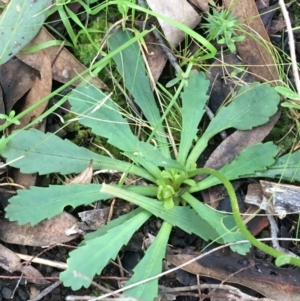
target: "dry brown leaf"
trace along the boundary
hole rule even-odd
[[[191,28],[193,28],[201,21],[199,16],[187,1],[183,0],[169,1],[147,0],[148,4],[152,10],[168,17],[172,19],[183,23]],[[145,38],[146,43],[148,52],[145,53],[148,64],[155,83],[160,76],[163,69],[167,61],[167,57],[160,46],[155,38],[151,32]],[[176,46],[184,39],[185,35],[182,31],[177,28],[172,26],[168,23],[158,19],[164,33],[165,38],[172,46]],[[208,0],[196,0],[204,3]]]
[[[21,110],[22,111],[27,109],[46,96],[51,93],[52,83],[52,72],[51,61],[48,55],[43,51],[39,51],[35,56],[42,56],[42,65],[40,71],[40,78],[36,78],[32,87],[30,91],[25,100],[25,102]],[[20,124],[13,126],[13,129],[20,129],[27,125],[36,118],[40,116],[45,110],[48,104],[48,101],[46,101],[32,111],[27,114],[20,120]]]
[[[232,9],[234,15],[240,17],[241,22],[246,24],[248,27],[248,32],[260,39],[258,42],[247,34],[244,41],[236,43],[239,55],[245,64],[249,66],[249,71],[254,74],[259,81],[273,81],[277,82],[279,80],[279,76],[276,67],[274,59],[273,61],[272,54],[266,49],[270,48],[271,43],[268,35],[261,20],[254,0],[224,0],[223,3],[226,9]],[[264,43],[266,45],[260,45]]]
[[[49,57],[44,51],[40,51],[35,54],[43,58],[43,63],[41,67],[40,73],[40,77],[36,77],[34,81],[30,91],[27,96],[23,105],[19,111],[23,111],[30,107],[40,100],[46,96],[51,93],[52,83],[52,71],[51,62]],[[27,125],[36,118],[40,116],[44,112],[48,105],[48,101],[46,101],[19,120],[21,124],[11,126],[10,130],[20,129]],[[36,180],[36,174],[23,174],[18,170],[14,172],[14,178],[15,182],[27,188],[28,188],[35,184]],[[43,131],[45,130],[45,124],[46,120],[35,125],[35,127]]]
[[[105,207],[107,208],[96,209],[85,211],[83,211],[79,213],[78,214],[81,219],[83,223],[78,223],[78,226],[85,226],[85,228],[79,228],[85,231],[90,230],[96,230],[100,227],[106,224],[108,217],[110,209],[109,207]]]
[[[27,279],[27,281],[40,285],[46,285],[51,283],[47,280],[42,278],[44,277],[43,276],[37,269],[30,265],[27,265],[26,267],[25,265],[21,271],[23,274]]]
[[[22,272],[24,276],[29,278],[28,281],[33,283],[46,285],[44,284],[49,284],[49,281],[45,280],[42,275],[38,270],[33,267],[28,265],[26,266],[22,265],[21,261],[18,255],[13,252],[7,248],[0,244],[0,267],[7,271],[11,273],[18,271]]]
[[[0,107],[0,113],[9,113],[14,105],[32,86],[35,78],[39,76],[39,72],[24,63],[16,58],[12,58],[4,64],[0,66],[0,82],[2,87],[5,104],[5,108]]]
[[[51,62],[54,63],[52,67],[52,75],[53,79],[60,82],[65,83],[76,76],[80,73],[87,69],[86,67],[79,62],[65,47],[59,53],[59,46],[51,46],[53,47],[45,48],[44,50],[50,58]],[[43,63],[43,59],[35,53],[26,54],[20,53],[16,56],[25,63],[35,69],[40,71]],[[48,41],[55,40],[55,39],[45,28],[41,28],[40,32],[38,34],[28,45],[28,48]],[[94,77],[90,82],[97,87],[103,89],[108,89],[106,85],[98,78]],[[76,85],[82,81],[78,81],[73,84]]]
[[[269,122],[261,126],[253,128],[252,130],[239,131],[239,130],[236,131],[221,143],[210,156],[205,165],[205,167],[211,167],[209,168],[219,169],[226,164],[231,162],[241,151],[249,146],[255,145],[263,140],[267,136],[274,126],[280,116],[280,111],[270,118]]]
[[[5,270],[11,273],[12,273],[21,269],[21,267],[22,267],[20,258],[13,252],[1,244],[0,245],[0,267]]]
[[[277,20],[273,20],[271,23],[270,31],[270,35],[272,35],[277,34],[275,33],[282,31],[285,27],[286,29],[286,23],[283,17],[284,16],[279,16]]]
[[[147,0],[148,5],[152,10],[165,16],[172,19],[182,23],[191,28],[194,28],[200,21],[200,16],[196,12],[186,0],[175,0],[171,1],[151,0]],[[172,46],[176,46],[185,38],[185,33],[177,28],[162,20],[158,19],[158,23],[159,22],[166,39]]]
[[[265,261],[261,263],[253,258],[247,258],[235,253],[221,251],[223,252],[209,254],[194,262],[183,267],[182,269],[190,273],[211,278],[217,279],[226,283],[236,283],[250,288],[269,298],[279,301],[286,300],[300,301],[300,289],[299,285],[300,269],[287,269],[279,268]],[[167,255],[167,260],[176,266],[178,266],[198,256],[199,255]]]
[[[167,57],[165,53],[163,51],[161,47],[157,42],[153,34],[149,33],[150,34],[146,35],[144,39],[146,43],[148,51],[145,54],[154,82],[157,82],[160,76],[167,61]]]
[[[199,8],[204,12],[208,12],[209,10],[208,0],[191,0],[188,2],[190,2],[195,5],[195,6]]]
[[[87,184],[91,183],[93,175],[93,160],[91,160],[88,167],[83,171],[79,174],[73,178],[72,179],[68,179],[64,184],[66,185],[79,184]]]
[[[13,175],[14,183],[18,184],[27,189],[31,188],[30,187],[35,185],[36,183],[37,174],[36,173],[32,174],[27,174],[20,172],[20,170],[19,169],[15,169],[14,171],[13,169]]]
[[[14,244],[34,246],[46,246],[51,245],[57,243],[64,243],[75,239],[78,235],[74,235],[66,236],[65,231],[73,226],[77,222],[78,222],[76,218],[69,214],[64,212],[59,215],[54,217],[49,220],[45,220],[41,222],[35,226],[28,224],[20,226],[17,222],[11,222],[5,219],[0,219],[0,239],[5,242]]]

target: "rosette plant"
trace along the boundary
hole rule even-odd
[[[53,185],[46,187],[32,187],[27,190],[19,190],[17,195],[11,198],[6,210],[6,217],[21,224],[30,223],[34,225],[45,219],[49,219],[61,213],[66,206],[78,207],[102,200],[106,201],[114,197],[136,204],[136,209],[110,221],[104,226],[93,232],[86,234],[78,249],[70,252],[67,262],[68,268],[60,274],[60,278],[65,286],[71,286],[74,290],[88,286],[95,275],[100,273],[110,260],[115,258],[122,247],[127,244],[134,233],[153,215],[161,219],[163,223],[153,242],[135,268],[132,276],[126,286],[158,274],[162,271],[162,262],[172,227],[178,227],[188,233],[194,233],[206,241],[213,241],[223,244],[246,240],[250,241],[230,246],[233,251],[246,255],[252,244],[277,257],[287,256],[258,241],[248,232],[240,217],[234,191],[230,183],[231,180],[252,177],[281,177],[295,180],[300,178],[298,167],[300,153],[298,152],[275,159],[279,149],[271,142],[258,144],[244,149],[234,160],[217,171],[210,169],[197,167],[197,160],[207,146],[210,139],[220,132],[229,128],[247,130],[266,123],[277,110],[279,97],[275,90],[267,84],[253,83],[242,87],[227,106],[222,107],[210,123],[202,135],[198,137],[198,126],[205,112],[209,83],[204,73],[192,70],[192,65],[188,66],[184,76],[178,86],[174,95],[168,94],[169,102],[166,106],[159,106],[152,90],[138,43],[133,43],[113,57],[126,88],[141,111],[144,119],[138,116],[130,116],[104,92],[89,84],[78,86],[66,96],[79,123],[91,129],[94,134],[107,139],[107,143],[118,149],[123,159],[116,159],[90,151],[52,133],[44,133],[34,129],[19,131],[9,140],[2,154],[9,164],[25,173],[37,173],[44,175],[53,173],[68,174],[82,172],[93,159],[93,170],[113,170],[122,174],[118,184],[74,184],[69,186]],[[225,184],[231,200],[233,215],[217,212],[201,202],[192,194],[221,183]],[[126,290],[123,294],[142,300],[152,300],[158,293],[158,280],[156,279]],[[175,106],[180,114],[180,139],[178,144],[172,142],[173,128],[167,126],[168,116]],[[117,30],[108,40],[109,47],[112,52],[131,39],[133,35],[128,31]],[[125,183],[124,178],[133,176],[142,180],[129,185]],[[299,265],[299,260],[289,256],[284,260]],[[143,133],[142,138],[137,137],[134,133],[138,125]],[[209,175],[200,181],[194,179],[199,174]]]

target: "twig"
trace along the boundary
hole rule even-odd
[[[242,292],[237,288],[230,285],[218,284],[211,284],[203,283],[203,284],[184,287],[170,288],[164,287],[161,291],[161,293],[165,293],[172,294],[179,292],[190,291],[199,289],[203,290],[204,289],[208,289],[217,290],[215,289],[225,290],[229,292],[230,294],[235,295],[242,298],[239,300],[248,301],[258,301],[256,300],[263,301],[272,301],[272,299],[266,298],[258,298],[250,296]],[[216,297],[218,296],[217,294]]]
[[[231,243],[226,244],[215,248],[206,252],[174,268],[170,269],[169,270],[159,274],[140,281],[119,289],[111,293],[106,294],[96,298],[90,297],[89,301],[107,300],[105,299],[117,293],[120,293],[127,290],[132,288],[143,284],[171,273],[184,267],[185,266],[197,261],[202,258],[217,251],[227,247],[244,243],[248,243],[250,241],[246,240],[242,240],[242,241]],[[266,239],[259,239],[259,241],[269,241],[273,239],[268,238]],[[289,239],[283,239],[281,238],[277,240],[291,240]],[[292,239],[295,241],[300,241],[300,239]],[[74,300],[72,299],[68,299],[68,297],[67,296],[66,300]]]
[[[44,265],[53,267],[64,270],[65,269],[67,269],[67,265],[66,263],[49,260],[33,256],[17,253],[16,253],[21,259],[27,261],[37,263]]]
[[[299,96],[300,98],[300,81],[297,63],[297,61],[295,49],[295,43],[290,19],[284,0],[279,0],[279,4],[281,8],[284,19],[285,19],[287,30],[289,40],[290,54],[292,65],[293,74],[296,88]]]
[[[37,301],[43,298],[44,297],[56,288],[61,284],[61,281],[56,281],[41,292],[36,296],[34,298],[27,300],[30,301]]]

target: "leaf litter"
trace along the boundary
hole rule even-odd
[[[208,255],[204,259],[206,264],[197,270],[199,263],[193,265],[193,269],[186,268],[191,273],[210,277],[224,281],[230,278],[230,282],[239,283],[275,300],[289,299],[296,300],[299,292],[297,286],[293,285],[293,281],[298,277],[298,270],[289,271],[279,270],[272,265],[259,268],[261,272],[254,280],[250,275],[252,266],[251,260],[257,263],[257,259],[253,258],[246,262],[244,256],[237,259],[236,254],[231,252],[227,259],[219,253],[220,262]],[[8,113],[27,91],[31,89],[24,102],[31,101],[32,94],[37,93],[33,98],[33,102],[38,100],[50,93],[52,79],[64,83],[85,69],[64,46],[60,52],[57,46],[52,46],[41,51],[29,54],[19,53],[17,48],[14,54],[28,65],[19,69],[26,70],[25,74],[39,70],[41,78],[36,77],[26,82],[14,97],[9,95],[10,91],[4,90],[6,104],[1,113]],[[65,230],[70,228],[78,221],[65,212],[60,217],[58,216],[42,222],[33,228],[28,224],[24,226],[19,226],[15,223],[1,221],[1,240],[14,244],[39,246],[64,242],[74,239],[75,236],[65,236]],[[228,164],[244,149],[260,142],[266,137],[280,116],[279,111],[264,124],[247,131],[238,130],[232,134],[219,145],[206,162],[206,166],[219,169]],[[242,63],[249,67],[250,72],[257,78],[267,81],[277,81],[279,77],[271,54],[254,39],[248,38],[237,44],[239,54],[242,59]],[[152,9],[175,20],[180,20],[184,15],[187,26],[194,28],[201,20],[188,3],[180,1],[168,8],[162,1],[149,1],[148,4]],[[234,13],[239,16],[268,43],[270,43],[269,37],[259,17],[252,18],[259,15],[255,5],[254,1],[246,1],[234,7]],[[85,161],[80,168],[69,165],[68,170],[61,170],[62,175],[81,171],[83,172],[67,183],[72,186],[78,184],[90,184],[93,173],[93,168],[100,164],[91,156],[89,160],[85,159],[92,154],[84,154]],[[151,48],[155,42],[155,38],[145,36],[149,47],[146,55],[155,80],[159,77],[167,60],[165,55],[157,45]],[[181,31],[158,19],[168,42],[172,45],[178,45],[184,37]],[[28,47],[53,39],[45,28],[41,28],[37,36],[32,40],[33,36],[29,36],[26,43],[18,46],[22,48],[31,41]],[[287,168],[280,157],[270,170],[258,171],[256,175],[274,177]],[[179,262],[173,254],[167,258],[169,262],[178,265],[187,261],[191,257],[179,255]],[[14,165],[28,172],[38,171],[33,154],[31,166]],[[10,254],[8,258],[15,258],[16,264],[7,262],[7,266],[3,268],[11,272],[17,269],[16,265],[20,265],[20,260]],[[32,116],[28,115],[29,120],[42,114],[46,108],[46,104],[33,111]],[[242,261],[244,266],[234,266],[229,272],[224,264],[238,260]],[[90,83],[102,89],[107,89],[106,85],[95,76]],[[194,5],[199,4],[203,11],[207,11],[208,1],[192,1]],[[115,228],[117,237],[123,238],[117,242],[121,244],[126,243],[128,237],[122,237],[122,231],[118,233],[119,228]],[[34,185],[35,177],[29,184],[25,184],[15,175],[16,182],[27,187]],[[212,91],[217,87],[216,78],[210,77]],[[90,197],[97,202],[96,194],[92,188]],[[271,277],[272,272],[280,276],[280,280]],[[41,90],[36,92],[35,84],[39,82]],[[57,167],[44,173],[56,172],[60,170]],[[15,149],[11,148],[9,152],[20,151],[19,145]],[[9,67],[8,71],[13,75],[18,73]],[[108,160],[106,168],[110,167],[114,160]],[[224,5],[228,7],[233,3],[224,0]],[[218,97],[224,100],[228,97],[224,94]],[[4,156],[9,160],[10,153],[5,152]],[[88,202],[79,198],[78,202],[83,204]],[[34,145],[30,140],[27,151]],[[179,6],[184,7],[183,11],[188,13],[182,13],[182,10],[177,10]],[[21,128],[29,121],[21,121]],[[289,179],[289,165],[285,177]],[[71,222],[66,225],[65,222],[71,217]],[[1,78],[1,87],[5,80]],[[47,68],[47,74],[44,73],[43,69]],[[75,148],[79,155],[81,150]],[[292,164],[290,173],[294,172]],[[42,81],[46,75],[46,83]],[[140,215],[141,220],[147,218]],[[128,227],[128,231],[136,228]],[[90,159],[90,166],[86,167]],[[243,80],[238,76],[239,82]],[[222,70],[216,72],[222,74]],[[105,224],[105,218],[101,224]],[[4,24],[1,19],[0,24]],[[232,72],[228,72],[227,77]],[[51,143],[47,148],[51,148]],[[3,258],[4,250],[1,254]],[[84,274],[89,274],[87,270]],[[19,80],[15,79],[14,83]]]

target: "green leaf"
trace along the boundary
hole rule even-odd
[[[225,243],[236,242],[241,240],[245,240],[245,238],[241,232],[237,231],[236,227],[232,228],[227,228],[228,220],[226,224],[223,222],[225,217],[230,219],[234,222],[233,217],[218,212],[205,205],[198,200],[189,193],[182,194],[183,199],[190,204],[199,215],[199,217],[203,219],[213,227],[218,234],[214,240],[220,243]],[[242,243],[244,244],[231,246],[232,249],[240,254],[245,255],[250,250],[251,244],[249,243]],[[232,221],[230,224],[232,225]]]
[[[193,233],[203,238],[201,239],[207,240],[211,239],[214,240],[218,235],[215,231],[214,227],[211,227],[207,222],[200,218],[197,213],[188,206],[184,207],[180,206],[174,206],[172,210],[167,210],[164,206],[163,202],[158,201],[155,199],[142,196],[132,192],[127,191],[123,189],[109,185],[103,184],[101,191],[102,192],[112,195],[131,202],[137,205],[150,212],[154,215],[168,222],[173,226],[177,226],[187,233]]]
[[[276,86],[275,89],[278,93],[285,97],[289,99],[295,100],[299,100],[300,98],[300,97],[297,92],[294,91],[287,87],[281,86]]]
[[[275,157],[278,152],[278,148],[271,142],[266,143],[260,143],[253,146],[250,146],[245,149],[230,163],[226,165],[219,170],[228,180],[233,180],[241,178],[246,177],[258,171],[264,171],[275,162]],[[190,189],[190,192],[194,192],[206,189],[210,187],[221,183],[215,176],[210,176],[199,182]]]
[[[300,181],[300,152],[299,150],[293,153],[289,153],[277,159],[276,159],[275,163],[271,166],[265,171],[258,171],[252,175],[250,176],[256,177],[279,178],[285,180],[292,181]]]
[[[7,218],[11,221],[17,221],[21,225],[29,222],[31,225],[35,225],[41,221],[48,218],[49,219],[61,213],[65,207],[69,205],[75,208],[81,205],[87,205],[96,201],[110,198],[111,196],[100,192],[101,186],[100,184],[90,184],[86,185],[72,184],[74,185],[66,186],[55,185],[44,188],[32,186],[29,190],[18,190],[18,194],[10,199],[10,203],[5,209]]]
[[[134,154],[137,154],[147,160],[154,163],[159,166],[184,169],[184,167],[174,160],[164,157],[160,150],[151,144],[139,140],[132,132],[126,119],[122,117],[118,107],[110,98],[97,88],[93,86],[78,86],[70,95],[69,100],[72,107],[72,111],[79,115],[79,122],[84,125],[91,128],[95,134],[108,139],[108,143],[124,151],[124,153],[130,157]]]
[[[79,115],[79,121],[81,124],[91,128],[96,135],[107,138],[108,142],[121,150],[128,151],[135,151],[137,145],[139,141],[137,137],[132,132],[126,119],[122,117],[116,104],[105,94],[95,86],[90,85],[88,86],[79,86],[73,90],[69,97],[69,101],[73,112]]]
[[[274,88],[271,87],[267,84],[262,84],[255,82],[248,86],[246,85],[242,87],[229,105],[222,108],[215,118],[213,118],[206,131],[205,134],[211,138],[216,134],[224,130],[232,127],[241,130],[247,130],[265,123],[269,121],[269,118],[277,112],[278,108],[278,104],[280,99]]]
[[[50,0],[46,1],[29,1],[11,0],[7,5],[0,17],[0,30],[1,34],[0,53],[0,65],[2,65],[16,54],[35,37],[42,26],[48,14],[48,9],[52,4]]]
[[[162,153],[161,150],[150,144],[145,142],[140,141],[137,145],[136,150],[137,151],[131,152],[124,152],[124,154],[130,158],[135,162],[136,161],[141,164],[144,168],[150,172],[150,169],[147,168],[147,164],[144,163],[144,160],[146,160],[152,163],[153,163],[156,168],[156,170],[158,166],[166,168],[174,169],[185,170],[185,168],[182,164],[177,161],[170,158],[166,158]]]
[[[162,261],[165,255],[168,240],[172,227],[168,222],[164,222],[157,235],[154,241],[151,245],[146,252],[145,256],[143,258],[134,269],[134,274],[126,284],[125,287],[140,281],[157,275],[162,272]],[[136,298],[136,299],[146,301],[153,301],[158,295],[158,277],[141,285],[139,285],[125,291],[124,295]]]
[[[282,265],[290,264],[292,256],[291,256],[287,254],[286,255],[282,255],[276,258],[275,263],[277,267],[284,266]]]
[[[102,236],[86,241],[85,245],[81,246],[76,250],[70,252],[70,256],[67,261],[68,269],[60,274],[60,280],[63,282],[64,286],[70,286],[74,290],[79,290],[82,286],[86,288],[90,286],[92,280],[95,274],[100,274],[111,258],[114,259],[123,245],[127,244],[134,232],[152,215],[144,210],[138,214],[120,225],[109,230],[107,233]],[[80,276],[84,276],[84,278]]]
[[[270,117],[275,114],[278,109],[279,97],[275,89],[266,84],[260,84],[256,82],[242,87],[229,105],[225,107],[224,106],[211,121],[205,132],[192,151],[187,161],[191,164],[195,163],[199,156],[206,147],[208,142],[213,136],[222,131],[229,128],[235,128],[239,130],[247,130],[265,123],[268,122]]]
[[[300,105],[296,104],[292,102],[282,102],[281,105],[283,107],[298,109],[298,110],[300,109]]]
[[[164,129],[160,121],[160,113],[151,89],[148,76],[146,76],[146,70],[143,59],[141,55],[138,43],[134,43],[115,56],[114,60],[117,66],[118,71],[124,80],[126,88],[128,89],[133,96],[136,103],[142,110],[152,129],[155,129],[155,134],[158,144],[161,149],[164,156],[169,157],[168,142],[164,135]],[[108,44],[111,51],[116,49],[123,44],[132,38],[132,34],[128,31],[124,31],[118,30],[108,38]]]
[[[85,148],[78,146],[66,139],[64,140],[51,133],[44,133],[35,129],[17,131],[12,133],[13,136],[6,145],[2,155],[6,159],[8,164],[16,168],[20,168],[21,172],[26,173],[33,173],[37,172],[41,175],[57,172],[62,174],[79,173],[86,169],[89,164],[90,160],[93,160],[93,170],[102,169],[117,170],[123,172],[129,172],[155,182],[155,179],[144,169],[129,163],[103,156],[95,153]]]
[[[177,84],[180,80],[180,79],[176,77],[170,81],[166,84],[166,88],[170,88]]]
[[[204,73],[200,72],[202,73],[191,74],[188,81],[188,84],[183,93],[181,93],[182,105],[182,127],[180,143],[178,157],[178,161],[184,163],[190,149],[192,145],[193,140],[196,136],[198,129],[199,123],[201,120],[205,111],[204,107],[208,98],[207,92],[209,85],[209,81],[205,77]]]

